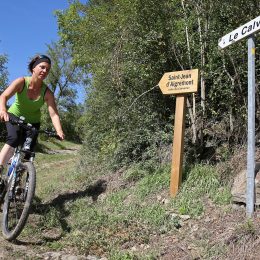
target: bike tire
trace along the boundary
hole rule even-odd
[[[3,213],[2,230],[3,236],[6,240],[11,241],[15,239],[19,236],[23,229],[25,225],[28,218],[30,209],[35,192],[36,180],[36,173],[35,168],[32,162],[25,162],[21,164],[24,170],[22,172],[20,176],[21,180],[21,188],[19,188],[15,182],[15,186],[12,193],[10,190],[11,186],[10,184],[7,190],[4,200],[3,209]],[[21,194],[18,193],[21,192]]]

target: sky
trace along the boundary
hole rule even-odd
[[[68,9],[69,5],[67,0],[0,0],[0,54],[6,54],[8,57],[8,62],[7,67],[9,75],[9,83],[18,77],[29,75],[28,74],[27,66],[31,57],[38,53],[45,54],[47,50],[47,45],[58,40],[59,38],[58,33],[57,20],[54,14],[54,10],[63,10]],[[83,88],[80,88],[78,98],[78,102],[83,102],[84,98],[83,92]]]

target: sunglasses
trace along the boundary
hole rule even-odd
[[[39,54],[38,59],[46,59],[50,62],[48,63],[51,63],[51,61],[49,57],[45,55],[40,55]]]

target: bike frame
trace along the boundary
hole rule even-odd
[[[36,172],[35,168],[33,164],[35,153],[30,150],[30,145],[28,149],[23,143],[20,143],[14,152],[13,156],[10,160],[10,164],[7,170],[6,175],[6,184],[3,191],[0,196],[4,199],[3,208],[3,212],[2,231],[4,238],[10,241],[15,239],[20,234],[23,229],[28,217],[31,204],[34,196],[36,184]],[[24,122],[24,119],[20,118],[21,119],[11,119],[10,122],[18,125],[26,130],[32,131],[32,134],[43,133],[53,137],[60,138],[52,132],[45,130],[40,130],[36,129],[31,125]],[[29,158],[27,159],[27,154]]]
[[[21,154],[22,152],[20,147],[16,147],[18,148],[15,148],[14,154],[12,158],[11,157],[10,165],[7,170],[7,176],[6,187],[9,187],[10,185],[10,193],[11,195],[14,188],[16,179],[17,179],[17,171],[18,167],[21,162]],[[30,159],[30,161],[33,161],[34,156],[31,156]]]

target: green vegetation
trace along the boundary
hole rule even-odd
[[[8,73],[6,64],[8,61],[8,59],[7,55],[5,55],[1,54],[0,57],[0,93],[2,93],[2,92],[5,88],[7,84],[8,80]]]
[[[81,144],[80,153],[75,152],[80,146],[68,141],[62,143],[41,139],[35,164],[38,170],[37,192],[32,215],[21,238],[39,241],[39,250],[66,250],[88,255],[106,256],[110,259],[156,259],[166,252],[163,243],[173,244],[180,240],[180,246],[175,248],[180,254],[184,251],[181,243],[184,236],[191,237],[193,247],[188,248],[191,259],[227,258],[229,244],[236,246],[257,237],[255,223],[251,222],[236,226],[236,231],[241,237],[231,234],[227,240],[213,241],[214,234],[209,227],[195,232],[197,223],[209,210],[218,209],[224,214],[231,211],[230,179],[236,164],[230,166],[229,160],[237,146],[243,147],[246,136],[247,79],[246,42],[237,43],[224,52],[218,49],[218,39],[239,26],[258,16],[260,5],[258,1],[232,0],[223,6],[223,1],[217,0],[194,1],[172,0],[159,1],[151,0],[89,0],[85,4],[72,0],[68,9],[56,13],[61,41],[48,45],[48,52],[53,61],[53,70],[48,83],[57,96],[58,105],[67,139]],[[175,101],[175,97],[163,95],[157,85],[164,72],[193,69],[198,68],[200,73],[199,92],[193,95],[188,95],[183,180],[182,188],[173,200],[168,197]],[[77,83],[86,88],[85,104],[76,104]],[[3,55],[0,75],[6,81],[5,67],[6,59]],[[43,111],[43,127],[52,126],[47,114]],[[260,95],[256,89],[256,112],[259,116]],[[221,217],[208,216],[201,227]],[[258,78],[260,71],[258,61],[256,72]],[[189,225],[185,223],[185,218],[190,219]],[[256,129],[260,129],[258,119]]]
[[[0,54],[0,95],[5,88],[6,88],[8,81],[8,72],[6,64],[8,62],[8,58],[7,55]],[[5,131],[5,126],[4,124],[0,124],[0,140],[4,140],[2,139],[5,137],[6,129]]]
[[[182,187],[181,191],[178,195],[175,205],[178,209],[181,214],[189,214],[193,216],[198,216],[204,212],[204,202],[201,198],[205,195],[211,200],[219,204],[227,204],[231,202],[231,195],[228,187],[222,187],[223,184],[220,182],[219,177],[213,167],[208,165],[196,165],[188,174],[187,178]]]
[[[105,161],[106,165],[115,169],[152,159],[159,165],[165,154],[161,152],[172,143],[172,127],[175,98],[171,96],[164,96],[156,86],[165,72],[198,68],[200,73],[199,91],[195,96],[189,95],[186,128],[186,147],[189,161],[199,163],[203,160],[215,162],[227,157],[226,153],[221,153],[219,148],[224,147],[231,153],[235,145],[244,143],[246,134],[247,67],[246,58],[247,49],[245,41],[233,45],[226,51],[219,51],[218,46],[218,39],[232,30],[258,16],[259,2],[246,0],[230,1],[223,6],[223,1],[210,0],[196,2],[189,0],[170,1],[138,0],[120,0],[116,1],[92,0],[84,4],[74,0],[66,11],[57,13],[61,42],[70,46],[73,60],[89,80],[86,85],[87,95],[84,112],[80,120],[82,124],[82,135],[87,153]],[[259,111],[259,95],[256,95],[256,106]]]
[[[79,146],[69,142],[63,142],[58,146],[50,141],[41,141],[38,149],[46,151],[37,155],[36,160],[37,170],[37,190],[33,210],[28,223],[21,236],[21,240],[30,238],[31,241],[41,241],[41,251],[52,250],[65,250],[72,247],[78,254],[89,254],[108,257],[108,259],[157,259],[161,252],[160,245],[151,247],[152,240],[165,235],[172,236],[177,235],[179,228],[183,225],[181,215],[189,215],[191,219],[202,216],[205,211],[204,207],[206,198],[214,203],[229,204],[230,195],[228,187],[223,187],[218,175],[212,166],[206,165],[198,165],[185,171],[185,178],[181,191],[175,199],[170,199],[168,193],[169,187],[170,167],[165,165],[154,171],[146,165],[137,164],[125,171],[116,173],[96,174],[90,171],[78,171],[79,163],[76,159]],[[76,153],[66,153],[66,151],[72,151],[77,148]]]

